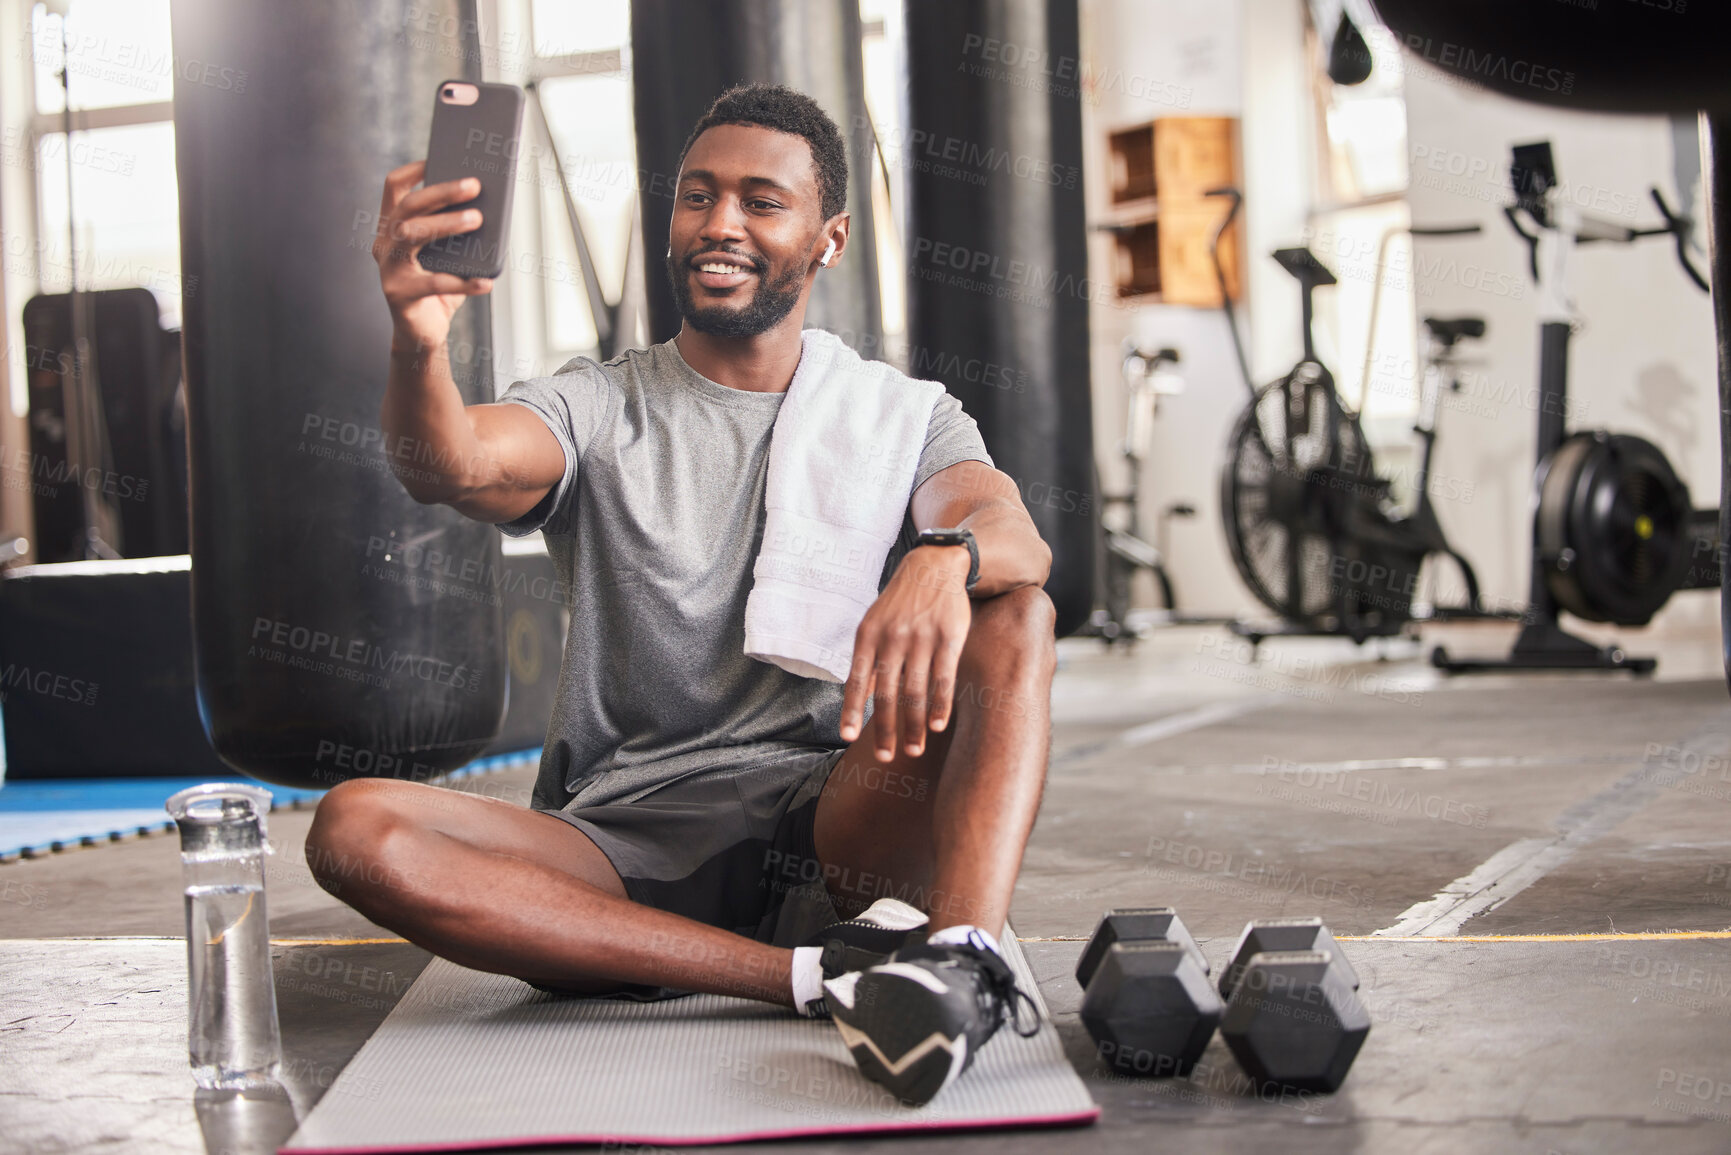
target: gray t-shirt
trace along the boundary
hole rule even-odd
[[[571,614],[557,695],[532,804],[549,809],[629,801],[688,774],[730,766],[749,768],[821,748],[838,749],[843,685],[799,676],[744,654],[744,615],[766,517],[765,490],[772,430],[785,393],[747,392],[715,383],[690,368],[671,340],[600,363],[577,357],[551,377],[514,382],[498,400],[523,404],[541,416],[565,450],[565,475],[534,510],[499,528],[512,537],[542,530],[550,556],[571,592]],[[974,421],[947,392],[933,409],[913,487],[964,459],[991,462]],[[902,537],[887,557],[880,590],[914,538],[911,516],[904,516]]]

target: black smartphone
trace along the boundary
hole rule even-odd
[[[450,212],[474,207],[482,212],[482,225],[475,231],[433,241],[419,249],[418,260],[424,269],[467,277],[496,277],[504,268],[525,92],[516,85],[445,80],[438,86],[423,183],[427,186],[473,176],[481,180],[481,192],[475,199],[440,211]]]

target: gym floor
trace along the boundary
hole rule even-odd
[[[1410,641],[1363,648],[1314,638],[1269,641],[1254,666],[1246,646],[1218,627],[1161,630],[1126,654],[1080,638],[1061,642],[1050,780],[1012,915],[1075,1064],[1103,1111],[1093,1128],[774,1145],[777,1150],[1118,1151],[1727,1152],[1731,1138],[1731,712],[1706,596],[1630,646],[1661,658],[1657,675],[1547,674],[1441,678]],[[247,1147],[222,1119],[196,1112],[185,1057],[183,918],[175,838],[159,836],[0,865],[0,1063],[0,1150],[210,1152]],[[1122,1079],[1099,1065],[1076,1016],[1081,996],[1069,972],[1100,911],[1112,906],[1173,904],[1218,967],[1247,918],[1319,914],[1346,943],[1374,1028],[1338,1094],[1266,1101],[1249,1091],[1218,1036],[1188,1081]],[[280,848],[266,875],[291,1107],[303,1117],[428,960],[320,891],[300,860],[310,810],[273,813],[270,833]],[[1507,627],[1462,625],[1432,636],[1456,652],[1505,650]],[[526,801],[533,770],[525,767],[465,781],[463,788]]]

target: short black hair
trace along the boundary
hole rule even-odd
[[[682,169],[687,153],[700,135],[711,127],[736,124],[758,126],[801,137],[807,142],[815,164],[822,217],[827,220],[846,209],[848,166],[844,137],[836,124],[811,97],[785,86],[755,83],[737,86],[721,94],[697,122],[680,153],[679,165]]]

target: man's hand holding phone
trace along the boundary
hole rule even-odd
[[[544,422],[522,406],[485,399],[469,405],[451,369],[447,340],[455,314],[467,298],[487,293],[506,266],[506,246],[525,93],[517,86],[448,80],[438,85],[426,161],[401,166],[387,174],[373,249],[392,320],[392,355],[379,417],[392,470],[416,502],[446,504],[468,517],[497,524],[529,513],[565,474],[565,451]],[[479,392],[486,373],[470,374],[470,393]],[[477,357],[473,369],[486,369]]]
[[[478,178],[468,177],[417,188],[427,166],[423,160],[399,167],[387,174],[372,253],[380,268],[381,285],[393,318],[393,352],[424,352],[444,345],[453,315],[468,297],[490,292],[494,282],[489,278],[471,278],[423,269],[416,256],[422,247],[433,240],[473,232],[482,225],[482,213],[476,208],[448,210],[474,200],[482,187]]]

